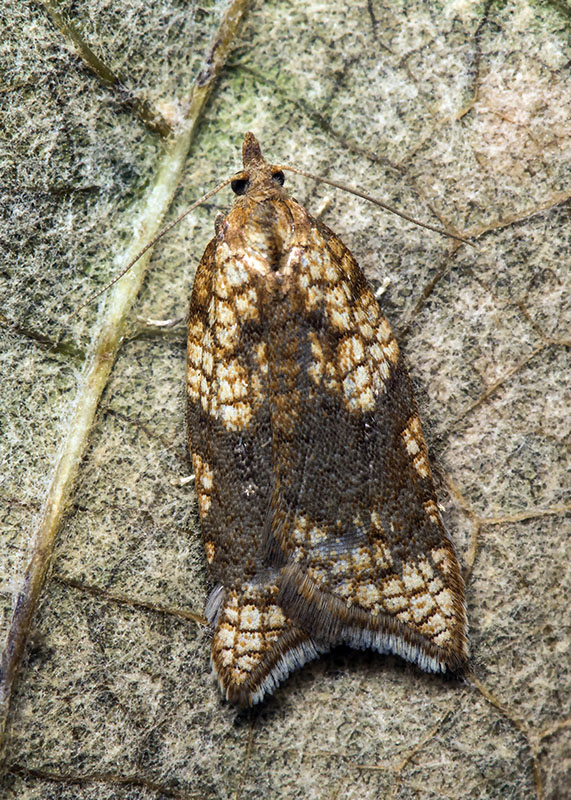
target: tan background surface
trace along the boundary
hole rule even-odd
[[[288,177],[298,199],[314,211],[330,197],[323,219],[349,245],[375,287],[390,279],[381,302],[409,361],[449,527],[468,575],[467,597],[476,684],[456,684],[420,673],[400,660],[340,650],[297,673],[258,712],[238,713],[222,701],[210,677],[208,635],[190,620],[136,603],[200,612],[208,589],[193,485],[180,486],[177,479],[190,473],[184,427],[184,331],[126,338],[101,402],[29,640],[9,719],[3,796],[20,799],[187,798],[562,798],[569,775],[568,498],[565,494],[569,424],[564,385],[569,337],[570,169],[571,134],[570,11],[565,3],[259,2],[253,2],[233,54],[206,109],[173,210],[173,216],[238,167],[242,133],[253,129],[269,158],[338,178],[384,198],[418,217],[479,236],[478,250],[462,247],[337,191]],[[114,256],[131,236],[133,206],[151,186],[162,144],[89,72],[38,6],[5,0],[0,8],[2,81],[2,340],[1,629],[4,639],[58,451],[67,433],[77,378],[96,323],[98,300],[64,329],[61,319],[115,273]],[[149,100],[166,111],[191,85],[224,8],[218,3],[113,1],[65,3],[76,26],[97,54]],[[231,202],[226,189],[159,242],[142,296],[131,315],[159,319],[184,315],[197,261],[212,233],[215,210]]]

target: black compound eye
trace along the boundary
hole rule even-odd
[[[281,186],[283,186],[285,181],[285,177],[283,172],[280,170],[272,174],[272,178],[275,182]]]
[[[244,195],[248,189],[249,183],[248,179],[243,178],[241,179],[236,179],[231,182],[231,187],[233,192],[237,195]]]

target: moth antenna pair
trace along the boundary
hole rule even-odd
[[[74,310],[68,318],[68,322],[74,319],[82,309],[86,307],[103,294],[116,283],[138,262],[140,258],[166,234],[190,213],[226,186],[242,179],[246,171],[242,170],[231,177],[225,180],[200,198],[174,220],[161,229],[140,251],[129,263],[129,264],[100,289],[90,296]],[[322,177],[288,165],[276,165],[276,170],[288,171],[339,189],[348,193],[366,200],[414,224],[473,247],[477,246],[468,239],[439,227],[425,223],[372,196],[353,188],[347,184]]]

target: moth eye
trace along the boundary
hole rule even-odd
[[[272,178],[275,182],[281,186],[283,186],[285,181],[285,177],[283,172],[280,170],[272,174]]]
[[[231,182],[231,187],[233,192],[237,195],[244,195],[248,189],[249,183],[249,179],[237,179],[232,181]]]

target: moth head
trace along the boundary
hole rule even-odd
[[[263,157],[260,145],[253,133],[249,132],[245,135],[242,149],[243,165],[243,171],[236,174],[231,182],[231,187],[235,195],[240,196],[248,195],[253,196],[257,194],[264,195],[272,194],[284,185],[285,179],[282,169],[268,163]]]

